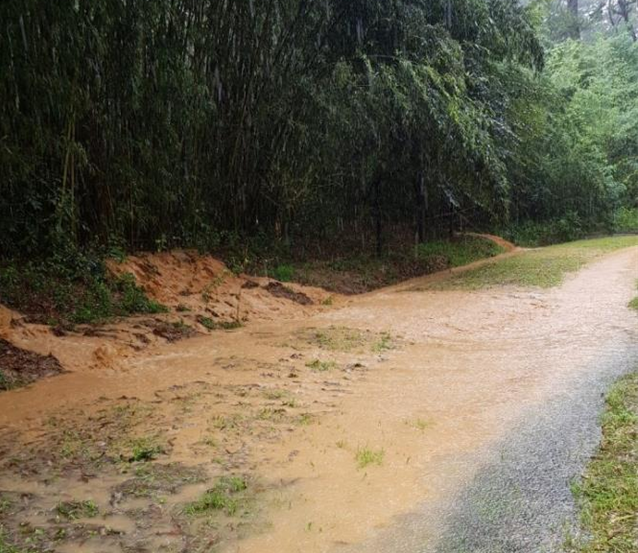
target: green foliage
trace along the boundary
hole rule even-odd
[[[379,466],[382,465],[385,455],[385,451],[383,449],[375,450],[366,446],[358,448],[355,455],[355,459],[359,469],[367,468],[370,465],[375,465]]]
[[[564,216],[557,219],[541,222],[528,221],[519,225],[511,227],[505,230],[502,234],[516,244],[525,247],[532,247],[545,246],[565,242],[573,241],[583,237],[587,227],[576,213],[568,212]]]
[[[10,544],[7,539],[6,535],[1,525],[0,526],[0,553],[36,553],[36,550],[32,548],[20,548],[16,546]]]
[[[111,286],[119,296],[119,304],[118,309],[124,314],[147,313],[159,313],[166,312],[169,310],[157,302],[149,299],[141,288],[137,286],[134,275],[127,273],[122,275],[113,281]]]
[[[142,289],[137,286],[133,275],[126,274],[116,278],[108,275],[104,265],[97,255],[83,254],[75,250],[70,256],[55,256],[37,261],[8,263],[0,267],[0,302],[26,313],[34,320],[42,323],[67,325],[99,322],[117,316],[124,316],[142,313],[158,313],[168,311],[165,307],[147,297]]]
[[[552,226],[539,241],[571,238],[601,225],[611,228],[618,207],[635,207],[638,196],[638,49],[627,32],[586,41],[551,42],[578,35],[579,17],[555,12],[552,1],[537,0],[524,8],[518,0],[399,0],[227,2],[204,0],[194,7],[186,0],[119,3],[95,1],[54,3],[45,0],[5,0],[0,8],[5,48],[0,49],[0,187],[0,251],[11,258],[52,252],[68,262],[68,251],[100,247],[109,255],[121,259],[127,250],[163,250],[177,246],[223,251],[232,272],[243,272],[268,243],[315,248],[328,239],[382,252],[388,228],[402,226],[424,243],[468,221],[475,226],[540,224]],[[76,320],[93,320],[109,312],[108,291],[96,284]],[[278,266],[274,274],[280,281],[292,278],[290,267]],[[152,309],[129,297],[133,309]],[[544,52],[536,25],[542,29],[548,52]]]
[[[163,453],[163,447],[156,443],[154,439],[143,437],[135,439],[131,442],[130,447],[131,453],[129,458],[129,462],[141,462],[150,461],[156,458],[159,454]]]
[[[0,179],[3,201],[0,205],[0,249],[10,255],[57,250],[62,242],[84,247],[97,241],[118,258],[128,249],[165,249],[180,245],[233,251],[229,258],[231,270],[241,271],[251,259],[232,244],[239,238],[261,236],[294,240],[320,239],[355,229],[362,236],[391,221],[411,225],[419,211],[434,232],[448,225],[450,209],[475,210],[480,218],[497,218],[507,205],[507,169],[495,138],[511,126],[500,117],[501,100],[488,94],[493,66],[506,63],[540,70],[544,58],[526,10],[514,2],[472,0],[316,2],[288,1],[227,3],[205,0],[193,8],[186,0],[131,3],[124,9],[116,3],[92,2],[53,4],[43,0],[6,0],[0,10],[6,47],[0,51],[0,137]],[[415,195],[414,183],[421,178],[424,188]]]
[[[282,264],[277,266],[273,271],[272,276],[273,279],[283,282],[288,282],[293,280],[294,274],[294,267],[286,264]]]
[[[634,208],[622,207],[616,214],[614,222],[614,227],[617,232],[626,233],[638,233],[638,208]]]
[[[235,515],[240,507],[243,498],[242,493],[247,490],[248,486],[247,481],[243,478],[235,476],[225,476],[220,478],[214,487],[206,492],[201,498],[196,501],[189,504],[184,508],[184,512],[189,515],[200,515],[208,513],[212,511],[223,511],[229,516]]]

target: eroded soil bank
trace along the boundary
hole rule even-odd
[[[638,338],[635,314],[626,309],[638,271],[638,253],[634,247],[603,258],[568,279],[562,287],[546,291],[506,288],[477,291],[422,291],[412,285],[384,290],[317,309],[305,317],[248,323],[245,327],[170,343],[157,341],[140,350],[110,351],[113,342],[102,341],[113,363],[88,365],[77,363],[70,372],[0,396],[0,519],[8,539],[16,540],[25,551],[143,551],[324,552],[352,548],[368,551],[434,551],[449,528],[445,509],[495,457],[498,445],[534,408],[569,392],[574,382],[587,377],[598,359],[624,355],[635,347]],[[65,337],[68,358],[99,337]],[[401,522],[418,516],[418,530]]]

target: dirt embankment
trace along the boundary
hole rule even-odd
[[[136,316],[97,325],[78,325],[72,330],[64,330],[30,322],[19,313],[0,306],[0,337],[13,347],[12,353],[0,356],[0,379],[4,379],[8,388],[26,384],[42,376],[53,374],[51,362],[58,363],[69,371],[92,369],[120,369],[127,358],[150,346],[208,333],[233,330],[251,321],[281,320],[308,315],[324,308],[324,304],[332,302],[332,295],[320,289],[290,284],[283,284],[272,279],[233,274],[222,262],[210,256],[203,256],[191,251],[176,251],[163,253],[129,256],[124,262],[108,261],[108,269],[114,276],[132,273],[137,283],[149,297],[167,307],[168,313]],[[17,365],[13,361],[19,358],[30,361]]]

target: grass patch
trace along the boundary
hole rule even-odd
[[[458,274],[416,289],[477,289],[489,287],[510,285],[514,286],[547,288],[559,285],[567,274],[579,270],[587,263],[605,254],[619,249],[638,245],[638,236],[623,236],[588,240],[583,240],[526,252]]]
[[[309,329],[297,333],[306,344],[330,351],[349,352],[362,348],[366,343],[369,340],[361,330],[344,327],[334,326],[321,329]]]
[[[634,298],[629,302],[628,307],[631,309],[638,311],[638,297],[637,297],[635,298]],[[1,383],[0,385],[1,387]]]
[[[384,449],[374,450],[366,446],[358,448],[355,454],[355,460],[359,469],[367,468],[367,466],[374,465],[380,466],[383,462],[385,455]]]
[[[127,460],[130,462],[141,462],[150,461],[156,459],[158,455],[164,453],[164,448],[155,442],[154,438],[142,437],[134,439],[130,442],[130,449],[131,453]]]
[[[179,463],[162,464],[158,463],[145,463],[135,467],[134,477],[118,485],[116,491],[124,496],[152,498],[164,494],[174,494],[183,486],[205,481],[205,476],[201,469],[186,466]]]
[[[6,497],[1,494],[0,495],[0,516],[9,513],[10,509],[13,507],[13,503],[10,498]]]
[[[462,266],[482,259],[498,255],[506,251],[502,247],[490,240],[484,238],[471,236],[466,236],[450,241],[437,240],[417,245],[416,251],[417,257],[423,260],[438,263],[443,260],[447,268]]]
[[[224,513],[229,516],[234,516],[245,501],[245,492],[248,487],[247,481],[243,477],[233,476],[226,476],[219,479],[215,486],[209,490],[199,499],[189,504],[184,507],[184,513],[188,515],[202,515],[213,512],[219,511]]]
[[[638,404],[638,373],[634,373],[616,383],[606,398],[606,408],[602,418],[602,441],[598,451],[589,464],[581,481],[573,486],[573,490],[581,506],[581,520],[583,528],[591,538],[583,543],[570,545],[570,551],[581,553],[607,552],[628,553],[636,551],[638,515]]]
[[[61,517],[70,520],[76,520],[82,518],[91,518],[96,517],[99,513],[99,507],[91,500],[86,500],[82,501],[68,501],[60,502],[55,508],[56,513]]]
[[[372,348],[373,352],[380,353],[389,350],[394,349],[394,344],[391,336],[387,333],[382,333],[378,340],[373,344]]]
[[[0,526],[0,553],[35,553],[36,549],[31,548],[25,549],[13,545],[8,542],[2,526]]]
[[[333,361],[323,361],[316,359],[312,361],[305,364],[307,367],[316,372],[324,372],[332,370],[337,368],[337,364]]]
[[[214,321],[212,318],[203,316],[198,316],[196,321],[207,329],[211,331],[220,329],[225,330],[233,330],[239,328],[243,326],[242,322],[238,320],[228,321]]]

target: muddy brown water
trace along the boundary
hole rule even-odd
[[[36,498],[18,515],[34,526],[51,524],[51,511],[59,501],[90,499],[100,505],[99,525],[118,530],[98,539],[87,534],[58,543],[56,551],[126,551],[133,542],[139,551],[203,551],[201,535],[221,536],[214,544],[222,551],[249,553],[325,552],[346,550],[389,551],[394,524],[424,503],[443,506],[464,489],[489,460],[494,447],[533,407],[567,391],[602,353],[630,348],[638,339],[637,316],[625,307],[635,291],[638,270],[638,250],[634,248],[609,255],[570,277],[561,287],[552,290],[494,289],[475,292],[410,292],[410,286],[399,286],[348,300],[334,309],[304,319],[254,324],[230,333],[221,333],[157,347],[123,359],[115,371],[78,370],[0,396],[0,427],[19,447],[5,444],[5,460],[35,443],[46,443],[50,417],[59,416],[81,426],[93,412],[126,400],[150,405],[145,430],[162,427],[170,448],[156,461],[200,468],[211,480],[223,473],[242,473],[258,484],[250,521],[243,526],[231,520],[192,529],[179,522],[176,509],[200,496],[211,484],[205,480],[184,485],[162,495],[113,501],[115,488],[131,475],[59,471],[55,478],[42,476],[49,468],[34,465],[35,471],[8,469],[0,476],[0,490]],[[419,543],[432,550],[447,528],[434,507],[420,528]],[[335,329],[361,329],[352,343],[330,333]],[[366,451],[378,455],[379,462],[363,466],[358,462]],[[134,515],[136,507],[142,513],[157,512],[150,525]],[[257,413],[237,425],[227,414]],[[200,445],[211,433],[217,445],[211,451]],[[325,371],[311,369],[314,361],[327,362]]]

